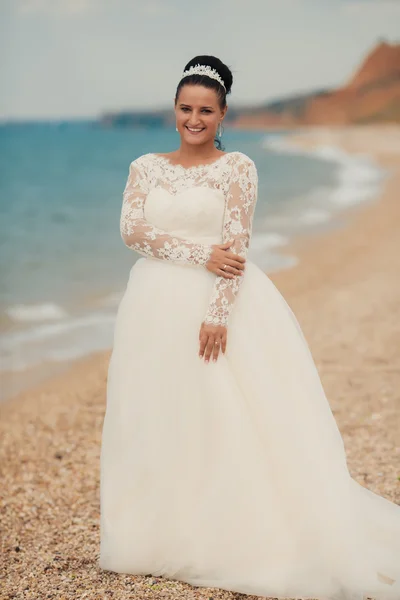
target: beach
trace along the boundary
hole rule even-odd
[[[388,173],[381,195],[373,201],[347,210],[338,227],[296,238],[283,252],[298,256],[298,265],[269,275],[298,318],[318,368],[323,385],[344,440],[351,474],[359,483],[400,505],[400,276],[400,204],[398,200],[400,181],[400,127],[388,126],[307,129],[292,136],[291,142],[305,148],[336,146],[350,153],[371,155]],[[185,584],[148,577],[137,577],[101,571],[97,565],[99,550],[99,466],[101,431],[104,416],[108,360],[111,353],[107,350],[93,354],[76,362],[67,370],[3,403],[0,407],[2,540],[0,598],[104,599],[152,598],[240,599],[246,596],[219,590],[195,588]]]

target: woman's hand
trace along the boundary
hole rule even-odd
[[[231,279],[238,275],[242,276],[244,273],[246,259],[229,251],[229,247],[233,244],[233,240],[226,243],[218,245],[212,245],[213,251],[208,261],[205,266],[209,271],[225,278]]]
[[[204,359],[207,364],[210,358],[210,356],[215,363],[219,355],[220,349],[225,354],[227,341],[227,327],[220,325],[218,326],[202,323],[199,335],[200,346],[199,357]]]

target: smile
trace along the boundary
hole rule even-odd
[[[206,128],[190,128],[187,126],[185,126],[188,131],[193,135],[195,135],[200,133]]]

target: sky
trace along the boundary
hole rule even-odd
[[[186,63],[196,55],[209,54],[217,56],[233,70],[234,83],[228,102],[236,106],[261,103],[300,92],[342,85],[351,77],[367,53],[383,38],[390,42],[400,41],[400,0],[6,0],[0,0],[0,82],[0,119],[54,119],[99,117],[105,112],[132,109],[172,108],[175,91]]]

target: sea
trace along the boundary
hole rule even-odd
[[[48,371],[96,351],[111,349],[116,311],[125,289],[130,269],[139,256],[124,245],[119,233],[119,221],[122,197],[130,162],[142,154],[150,152],[169,152],[180,146],[176,129],[155,129],[106,127],[95,121],[56,122],[2,124],[0,131],[0,383],[12,372],[14,383],[25,371],[45,363]],[[225,151],[240,150],[255,160],[259,176],[259,190],[249,257],[268,273],[293,266],[299,260],[284,250],[294,237],[344,225],[346,209],[375,199],[386,174],[368,156],[347,154],[335,147],[322,146],[313,151],[301,151],[289,142],[291,131],[248,131],[235,129],[224,133]],[[14,384],[1,386],[0,398],[4,399],[21,388]]]

